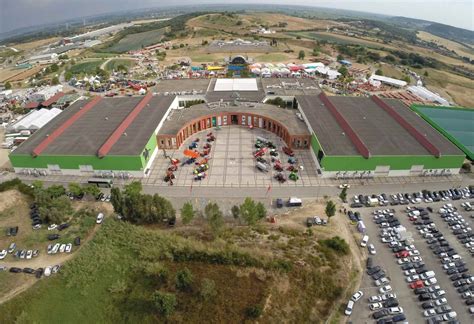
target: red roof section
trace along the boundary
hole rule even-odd
[[[91,100],[84,106],[61,125],[61,126],[56,129],[35,148],[32,153],[33,157],[39,156],[44,149],[45,149],[68,128],[76,121],[87,112],[93,108],[103,97],[96,96]]]
[[[97,154],[100,159],[106,156],[113,146],[120,138],[126,130],[135,119],[140,113],[147,105],[153,96],[151,92],[148,92],[147,94],[135,107],[115,130],[106,141],[99,149]]]
[[[43,102],[42,101],[42,106],[47,107],[53,104],[54,103],[56,103],[59,99],[65,95],[66,94],[62,92],[58,92],[58,93],[54,95],[54,96]]]
[[[26,104],[25,107],[27,109],[34,109],[38,107],[40,103],[38,102],[30,102]]]
[[[437,147],[433,145],[430,141],[414,127],[399,114],[399,113],[377,96],[373,95],[371,98],[377,105],[383,109],[404,128],[423,146],[433,155],[436,157],[440,157],[441,153]]]
[[[363,142],[347,121],[337,109],[335,106],[322,91],[319,96],[320,100],[324,103],[325,107],[329,110],[339,125],[352,142],[362,156],[366,159],[370,157],[370,153],[368,148]]]

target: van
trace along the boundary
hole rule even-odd
[[[294,197],[290,197],[287,203],[288,208],[289,207],[297,207],[302,206],[302,200],[298,198]]]
[[[256,165],[256,169],[257,167],[260,171],[264,172],[268,172],[268,170],[267,165],[264,164],[260,162],[257,162]]]
[[[362,247],[366,247],[369,239],[369,236],[368,235],[364,235],[360,244]]]

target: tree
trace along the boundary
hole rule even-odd
[[[32,184],[33,188],[38,189],[43,189],[44,185],[42,181],[38,180],[36,180],[32,182]]]
[[[319,47],[317,47],[313,49],[312,55],[314,56],[318,56],[320,55],[320,51]]]
[[[53,85],[57,85],[61,82],[59,82],[59,78],[56,76],[54,76],[51,81],[51,84]]]
[[[68,70],[68,71],[65,72],[65,76],[64,76],[66,81],[68,81],[73,77],[73,73],[72,72]]]
[[[56,72],[60,69],[59,68],[58,64],[55,63],[50,66],[50,71],[52,72]]]
[[[347,198],[347,188],[343,188],[339,196],[342,201],[345,202]]]
[[[113,187],[111,190],[111,195],[110,200],[115,212],[120,215],[123,215],[123,198],[122,193],[120,189],[116,187]]]
[[[335,215],[336,211],[336,206],[332,200],[329,200],[326,205],[325,212],[328,217],[329,218]]]
[[[410,77],[407,75],[406,75],[401,79],[403,80],[409,84],[411,81]]]
[[[263,204],[259,202],[260,203],[255,203],[251,198],[247,197],[242,205],[241,204],[239,208],[240,214],[241,216],[248,225],[252,226],[254,225],[260,220],[266,216],[266,210]]]
[[[195,211],[191,202],[185,202],[183,205],[182,209],[181,207],[181,216],[183,224],[188,224],[191,222],[195,215]]]
[[[8,90],[12,88],[11,82],[7,81],[4,85],[5,89]]]
[[[212,279],[204,278],[201,284],[200,295],[203,300],[207,301],[211,299],[216,296],[217,292],[216,290],[215,283]]]
[[[305,56],[305,52],[302,50],[300,50],[298,55],[298,59],[300,60],[304,60]]]
[[[193,276],[191,272],[188,268],[184,268],[184,269],[177,272],[176,275],[175,284],[177,289],[182,291],[186,291],[191,289],[191,286],[193,282]]]
[[[83,189],[85,195],[90,195],[90,196],[95,198],[96,197],[101,193],[100,189],[95,185],[94,184],[91,184],[84,186]]]
[[[64,196],[66,192],[64,187],[61,185],[52,185],[46,189],[47,193],[49,194],[51,198],[57,198],[61,196]]]
[[[50,198],[48,203],[45,204],[43,199],[43,203],[38,204],[39,206],[39,211],[41,216],[43,220],[47,223],[53,224],[53,223],[57,224],[61,223],[65,221],[67,215],[72,213],[73,211],[71,206],[71,202],[69,198],[65,196],[61,196],[56,198]]]
[[[348,74],[348,70],[345,66],[341,66],[338,70],[339,73],[344,77],[346,77]]]
[[[383,76],[384,74],[382,70],[381,69],[377,69],[375,72],[376,75]]]
[[[177,302],[175,294],[166,292],[156,291],[155,291],[152,296],[152,300],[153,304],[158,312],[164,316],[167,317],[173,313],[177,304]]]
[[[142,190],[142,183],[139,181],[134,181],[124,186],[124,194],[128,196],[136,196],[140,194]]]
[[[337,57],[337,61],[345,60],[344,59],[344,58],[340,53]]]
[[[430,76],[429,75],[428,71],[426,70],[425,69],[424,76],[426,77]]]
[[[68,184],[68,190],[74,197],[78,197],[84,194],[83,188],[77,183],[73,182]]]
[[[204,212],[212,232],[215,236],[218,236],[224,224],[223,214],[222,213],[219,208],[217,204],[211,202],[206,205]]]
[[[238,219],[240,216],[240,210],[239,206],[236,205],[232,206],[231,211],[231,212],[234,219]]]

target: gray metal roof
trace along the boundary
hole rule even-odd
[[[431,155],[418,141],[387,113],[368,97],[353,97],[329,96],[328,98],[342,115],[368,148],[372,156],[395,155]],[[297,96],[300,107],[319,140],[326,155],[359,155],[351,140],[346,135],[333,116],[323,104],[318,96]],[[462,154],[459,150],[421,118],[398,100],[388,99],[383,100],[392,107],[404,118],[440,150],[442,155],[452,154],[457,155]]]
[[[104,98],[90,110],[69,127],[42,152],[43,155],[96,155],[98,150],[133,109],[144,97],[117,97],[115,98]],[[125,132],[128,135],[120,137],[107,155],[136,155],[140,154],[173,100],[175,96],[155,96],[135,119]],[[66,109],[49,123],[35,133],[11,154],[31,154],[34,148],[50,134],[59,127],[87,103],[87,100],[80,100]]]

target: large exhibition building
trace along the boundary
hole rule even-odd
[[[281,138],[281,144],[296,150],[312,150],[318,173],[323,177],[345,177],[361,175],[384,176],[451,174],[458,173],[465,157],[464,153],[410,108],[397,100],[362,97],[326,96],[312,79],[191,79],[187,80],[164,80],[159,82],[154,92],[140,97],[123,97],[111,98],[95,97],[78,101],[59,114],[11,153],[10,160],[16,172],[35,170],[51,174],[96,175],[101,172],[126,172],[137,177],[145,177],[159,151],[179,149],[188,138],[197,133],[211,128],[228,126],[258,128],[274,133]],[[279,97],[286,107],[281,107],[267,103]]]

